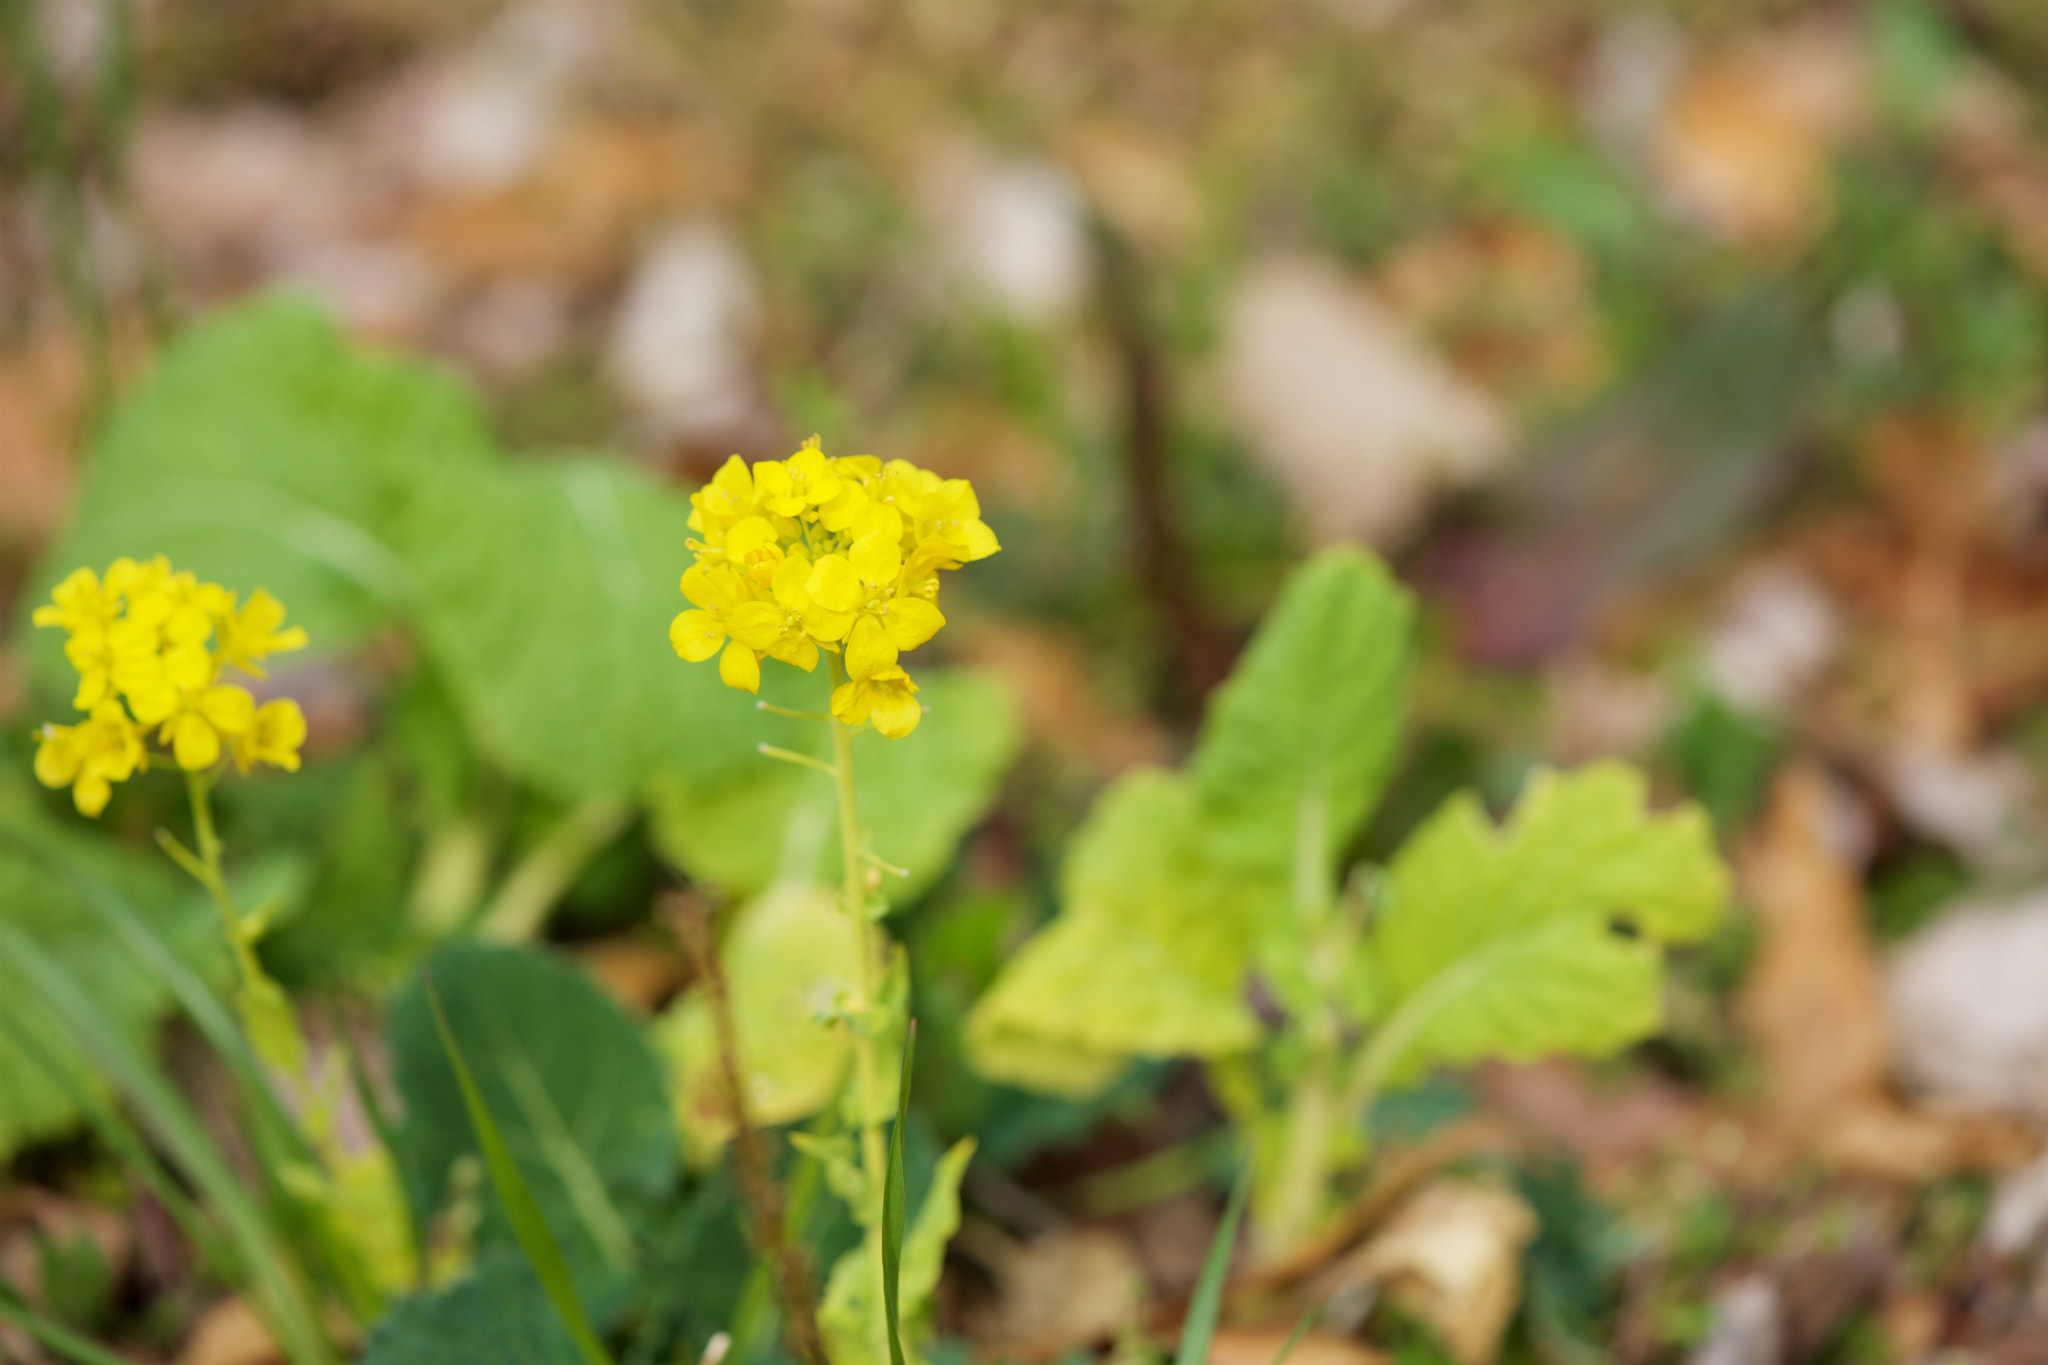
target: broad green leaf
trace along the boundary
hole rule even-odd
[[[1109,1083],[1131,1057],[1220,1056],[1249,1047],[1258,1039],[1258,1025],[1240,995],[1259,899],[1255,891],[1207,860],[1194,792],[1177,774],[1144,768],[1127,775],[1102,795],[1073,844],[1065,871],[1061,916],[1022,950],[969,1015],[966,1044],[975,1067],[993,1079],[1069,1093],[1086,1093]]]
[[[121,892],[176,955],[216,984],[225,982],[230,961],[217,914],[204,895],[153,854],[126,851],[44,815],[18,782],[0,780],[0,919],[34,940],[51,957],[91,986],[94,1004],[123,1039],[140,1049],[172,1002],[166,984],[121,943],[111,940],[79,889],[29,850],[78,861]],[[0,1033],[0,1159],[28,1142],[61,1135],[80,1117],[67,1095],[71,1082],[100,1087],[104,1080],[79,1057],[75,1044],[36,1011],[22,1010],[19,1024],[35,1032],[35,1056],[26,1055],[6,1033]],[[71,1080],[50,1075],[44,1059],[64,1066],[68,1058]]]
[[[1703,812],[1690,805],[1659,815],[1647,811],[1644,778],[1626,764],[1601,763],[1567,774],[1542,772],[1532,779],[1507,826],[1496,829],[1470,794],[1452,799],[1410,840],[1389,868],[1387,900],[1372,941],[1372,957],[1389,1014],[1372,1048],[1392,1074],[1409,1074],[1433,1062],[1466,1062],[1490,1055],[1524,1059],[1561,1051],[1597,1054],[1653,1033],[1661,1018],[1661,944],[1697,940],[1712,931],[1727,895],[1727,878]]]
[[[638,1219],[673,1187],[677,1172],[674,1133],[657,1060],[632,1021],[582,973],[540,951],[465,945],[442,950],[427,965],[455,1036],[523,1178],[575,1269],[584,1292],[617,1282],[637,1258]],[[415,1208],[430,1218],[446,1197],[452,1165],[479,1147],[423,989],[416,983],[395,1000],[385,1022],[394,1084],[405,1110],[397,1152]],[[485,1200],[478,1246],[510,1245],[513,1236],[496,1201]]]
[[[359,1365],[581,1365],[581,1356],[542,1293],[531,1269],[514,1250],[500,1249],[481,1257],[471,1275],[448,1289],[402,1300],[373,1328]]]
[[[1325,899],[1337,861],[1378,798],[1403,733],[1411,600],[1378,561],[1353,548],[1327,550],[1293,576],[1231,675],[1210,704],[1191,771],[1210,831],[1207,846],[1220,861],[1270,876],[1283,889],[1306,877],[1297,893]]]
[[[1020,735],[1013,698],[993,675],[937,670],[920,678],[920,698],[931,711],[910,737],[892,741],[868,729],[853,737],[859,820],[876,856],[908,871],[909,877],[885,876],[882,889],[897,906],[915,899],[949,868],[957,842],[983,817],[1016,753]],[[739,895],[754,895],[782,877],[812,875],[829,884],[841,878],[836,791],[829,777],[762,757],[709,783],[693,782],[678,772],[657,780],[651,792],[653,838],[660,850],[693,878]],[[829,760],[829,737],[822,723],[811,723],[790,747]]]
[[[482,463],[493,448],[477,405],[456,381],[431,365],[378,354],[348,345],[316,307],[302,300],[274,296],[222,313],[182,334],[162,355],[153,374],[118,405],[94,451],[68,533],[42,561],[34,597],[80,564],[102,569],[117,556],[168,554],[174,563],[245,594],[261,586],[276,595],[322,650],[347,644],[381,622],[408,590],[408,575],[389,547],[390,525],[415,479],[433,469]],[[37,657],[68,693],[59,631],[37,631]]]
[[[785,883],[741,907],[723,938],[721,956],[748,1093],[749,1116],[758,1124],[782,1124],[817,1114],[838,1094],[852,1042],[845,1029],[822,1021],[858,980],[858,932],[829,889],[801,883]],[[712,1159],[732,1131],[711,1007],[695,990],[671,1008],[657,1028],[658,1044],[668,1059],[677,1120],[697,1160]]]
[[[610,1358],[589,1320],[561,1245],[522,1174],[496,1118],[477,1085],[462,1048],[449,1025],[446,1014],[429,979],[426,990],[430,1011],[497,1197],[497,1203],[557,1318],[562,1322],[586,1365],[611,1365]]]
[[[701,782],[758,759],[753,745],[771,733],[749,695],[724,687],[715,668],[679,660],[668,639],[669,622],[687,606],[677,586],[691,560],[688,501],[627,464],[591,459],[445,471],[424,485],[401,536],[404,553],[419,577],[419,612],[424,641],[485,752],[509,771],[566,802],[636,793],[653,774],[670,769]]]
[[[946,1244],[959,1227],[959,1184],[975,1148],[973,1138],[960,1140],[942,1156],[916,1218],[903,1241],[898,1282],[903,1344],[913,1365],[923,1360],[916,1346],[927,1332]],[[878,1239],[872,1234],[835,1262],[819,1312],[819,1323],[832,1365],[891,1365],[887,1317],[881,1300],[882,1280]]]

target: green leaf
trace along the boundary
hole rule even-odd
[[[636,1258],[639,1220],[670,1191],[677,1174],[674,1132],[658,1063],[633,1022],[578,970],[540,951],[463,945],[442,950],[427,964],[452,1030],[522,1178],[565,1253],[589,1302],[624,1280]],[[385,1023],[394,1086],[406,1110],[396,1150],[414,1208],[429,1219],[447,1195],[451,1167],[480,1148],[422,986],[416,983],[394,1001]],[[502,1211],[487,1203],[476,1238],[479,1248],[515,1241]]]
[[[1024,947],[969,1015],[966,1040],[973,1065],[989,1078],[1066,1093],[1089,1093],[1109,1083],[1131,1057],[1222,1056],[1254,1045],[1259,1025],[1241,999],[1241,986],[1260,899],[1255,889],[1208,860],[1193,790],[1176,773],[1142,768],[1126,775],[1102,795],[1073,843],[1064,873],[1061,917]]]
[[[426,986],[427,999],[447,1059],[451,1067],[477,1143],[507,1221],[547,1299],[586,1365],[611,1365],[610,1358],[589,1322],[562,1249],[534,1196],[468,1066],[429,977]]]
[[[415,478],[431,468],[482,463],[493,447],[476,403],[457,382],[429,364],[382,355],[348,345],[317,308],[302,300],[273,296],[218,315],[182,334],[162,355],[153,374],[117,407],[94,451],[68,533],[43,560],[34,597],[80,564],[102,569],[117,556],[167,554],[175,564],[244,593],[264,586],[279,598],[322,650],[346,645],[379,624],[408,589],[408,575],[389,547],[389,525]],[[58,631],[35,631],[42,678],[65,677]]]
[[[1389,868],[1387,901],[1372,941],[1373,960],[1390,1014],[1366,1052],[1369,1064],[1389,1075],[1409,1075],[1434,1062],[1466,1062],[1489,1056],[1528,1059],[1555,1052],[1601,1053],[1654,1033],[1661,1019],[1661,944],[1699,940],[1715,927],[1729,883],[1703,812],[1690,804],[1660,815],[1645,810],[1645,779],[1626,764],[1601,763],[1567,774],[1540,772],[1532,779],[1507,826],[1496,830],[1470,794],[1450,800],[1406,845]]]
[[[1205,1258],[1204,1265],[1193,1294],[1175,1358],[1175,1365],[1205,1365],[1220,1315],[1229,1264],[1253,1181],[1251,1162],[1246,1162],[1237,1176],[1223,1216]],[[1281,1353],[1284,1358],[1293,1343],[1293,1337]]]
[[[145,1046],[154,1024],[172,1005],[167,984],[123,944],[110,940],[80,888],[27,850],[80,861],[120,891],[176,956],[216,984],[226,980],[229,961],[217,914],[204,896],[153,855],[134,854],[43,815],[19,783],[0,780],[0,920],[31,938],[54,960],[91,985],[95,1005],[109,1025],[132,1047]],[[75,1124],[79,1115],[69,1096],[70,1082],[100,1088],[105,1080],[80,1058],[74,1041],[55,1031],[41,1015],[24,1011],[21,1025],[36,1032],[38,1057],[25,1054],[7,1034],[0,1034],[0,1159],[34,1140],[58,1136]],[[50,1074],[38,1056],[71,1068],[70,1081]]]
[[[531,1267],[516,1255],[502,1249],[481,1258],[470,1275],[447,1290],[415,1296],[398,1303],[372,1331],[359,1365],[580,1365],[584,1359],[545,1297]]]
[[[671,769],[702,782],[758,760],[754,743],[777,732],[753,709],[753,697],[724,687],[715,667],[679,660],[668,639],[669,622],[687,606],[676,585],[691,559],[688,502],[639,470],[615,461],[589,459],[448,470],[426,482],[401,536],[405,554],[420,579],[420,625],[426,644],[485,752],[510,772],[566,802],[635,793],[655,773]]]
[[[975,1148],[974,1139],[961,1139],[941,1157],[916,1219],[903,1239],[898,1282],[902,1336],[911,1365],[922,1359],[915,1347],[927,1331],[933,1298],[942,1271],[944,1248],[960,1224],[959,1184]],[[880,1295],[877,1240],[871,1235],[835,1262],[818,1316],[832,1365],[893,1365],[887,1342],[889,1324]]]
[[[848,1031],[821,1021],[858,980],[858,926],[839,908],[834,892],[808,884],[785,884],[742,906],[725,932],[721,956],[753,1121],[767,1126],[791,1122],[822,1111],[839,1091],[851,1051]],[[694,990],[670,1008],[657,1029],[658,1045],[669,1060],[678,1121],[698,1161],[713,1158],[731,1132],[712,1011],[702,993]]]
[[[1020,735],[1014,700],[999,678],[979,673],[937,670],[919,676],[920,698],[931,711],[910,737],[894,741],[867,729],[853,737],[854,766],[861,823],[875,855],[909,872],[909,877],[885,876],[882,890],[899,907],[918,897],[950,867],[958,841],[984,816],[1017,752]],[[678,772],[657,780],[651,792],[652,834],[659,850],[695,879],[742,896],[755,894],[783,877],[808,875],[828,884],[839,878],[836,793],[830,780],[787,764],[760,760],[710,782],[692,782]],[[829,759],[825,726],[812,722],[787,747]]]
[[[1377,560],[1354,548],[1327,550],[1293,576],[1228,679],[1211,701],[1191,770],[1209,828],[1208,847],[1218,860],[1272,877],[1284,888],[1307,878],[1296,894],[1325,900],[1338,860],[1378,799],[1402,738],[1412,601]]]

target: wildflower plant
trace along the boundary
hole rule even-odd
[[[1642,774],[1612,761],[1568,773],[1536,772],[1505,826],[1496,826],[1469,792],[1448,800],[1380,867],[1346,865],[1388,780],[1403,736],[1412,602],[1376,560],[1342,548],[1327,552],[1296,575],[1211,704],[1188,770],[1133,769],[1104,793],[1072,845],[1063,874],[1063,912],[1013,957],[969,1016],[965,1039],[970,1058],[987,1077],[1058,1094],[1099,1091],[1137,1057],[1202,1057],[1216,1094],[1254,1149],[1253,1232],[1261,1255],[1282,1257],[1320,1229],[1370,1152],[1374,1100],[1436,1066],[1567,1053],[1603,1055],[1653,1034],[1661,1024],[1663,945],[1698,941],[1717,926],[1728,883],[1704,813],[1694,805],[1653,813]],[[1250,1006],[1253,980],[1277,1009],[1264,1016]]]
[[[228,879],[211,803],[212,787],[231,768],[245,776],[259,766],[298,771],[308,726],[298,702],[286,697],[261,702],[237,678],[263,680],[267,658],[307,646],[306,631],[285,624],[285,606],[262,588],[247,597],[179,569],[161,555],[146,560],[118,558],[102,573],[83,567],[66,576],[31,617],[35,626],[65,631],[64,654],[78,676],[73,705],[85,718],[70,725],[47,723],[36,729],[35,774],[46,787],[69,788],[78,812],[96,819],[108,806],[114,787],[160,763],[183,772],[191,807],[194,846],[159,828],[156,841],[205,890],[218,911],[238,977],[233,1002],[244,1040],[296,1101],[297,1151],[270,1151],[281,1186],[305,1207],[328,1262],[330,1284],[362,1311],[413,1274],[400,1193],[387,1151],[346,1152],[335,1128],[336,1103],[350,1066],[344,1049],[330,1049],[323,1078],[310,1080],[308,1044],[285,991],[264,969],[255,949],[276,911],[269,902],[244,912]]]
[[[817,1319],[834,1365],[876,1365],[897,1349],[897,1315],[915,1323],[936,1284],[941,1250],[957,1219],[957,1186],[973,1147],[967,1140],[946,1154],[917,1218],[905,1233],[901,1208],[890,1219],[888,1159],[883,1133],[901,1079],[898,1049],[906,1031],[907,965],[874,926],[889,908],[879,889],[888,866],[865,845],[857,808],[852,736],[864,727],[896,740],[916,730],[924,713],[902,657],[931,639],[946,623],[937,603],[942,575],[1000,549],[967,480],[943,479],[904,460],[826,456],[815,436],[788,459],[747,463],[735,456],[691,499],[694,563],[682,576],[681,591],[692,605],[672,622],[670,639],[680,657],[698,663],[717,658],[721,678],[732,688],[757,693],[764,657],[812,673],[823,656],[832,684],[829,712],[803,713],[760,702],[762,709],[830,726],[832,761],[762,745],[764,754],[830,775],[837,789],[843,879],[839,907],[855,938],[853,983],[822,1009],[819,1022],[852,1035],[852,1060],[843,1101],[820,1129],[797,1139],[864,1231],[863,1243],[834,1266]],[[885,1285],[886,1250],[900,1252],[901,1274]]]

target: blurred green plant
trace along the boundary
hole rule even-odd
[[[1328,1210],[1336,1178],[1356,1169],[1370,1150],[1363,1117],[1386,1088],[1418,1079],[1433,1065],[1611,1051],[1652,1034],[1659,1025],[1662,944],[1699,940],[1716,924],[1727,880],[1699,809],[1650,814],[1642,777],[1616,763],[1531,779],[1509,824],[1497,829],[1469,794],[1450,799],[1408,839],[1383,870],[1360,870],[1338,885],[1343,859],[1387,781],[1402,735],[1410,602],[1381,566],[1356,550],[1328,551],[1295,576],[1210,709],[1188,771],[1137,769],[1102,795],[1067,857],[1063,914],[1022,949],[968,1018],[968,1053],[988,1076],[1068,1094],[1099,1090],[1137,1057],[1204,1057],[1219,1096],[1260,1153],[1252,1209],[1261,1255],[1275,1256],[1309,1236]],[[1278,1023],[1262,1020],[1248,996],[1254,981],[1272,1000]]]

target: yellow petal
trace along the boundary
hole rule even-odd
[[[851,564],[866,585],[878,587],[893,583],[902,570],[900,535],[889,534],[887,526],[869,533],[856,541],[851,551]]]
[[[855,623],[847,640],[846,657],[848,673],[857,680],[870,678],[883,669],[895,664],[898,652],[881,623],[873,615],[863,615]]]
[[[726,631],[720,618],[710,611],[693,610],[681,613],[671,622],[670,635],[672,644],[679,656],[691,662],[707,661],[725,645]]]
[[[805,633],[818,642],[829,644],[843,640],[854,623],[855,613],[851,611],[838,612],[829,611],[814,603],[812,607],[804,613],[802,622]]]
[[[922,707],[912,696],[892,691],[875,697],[870,718],[876,730],[884,736],[893,739],[903,738],[914,731],[922,718]]]
[[[96,818],[110,801],[111,785],[105,778],[94,775],[81,776],[73,789],[74,804],[80,813],[90,818]]]
[[[740,604],[731,612],[726,625],[727,632],[736,640],[758,652],[764,652],[771,648],[784,634],[784,615],[781,608],[771,603],[755,601]]]
[[[177,693],[175,687],[165,678],[158,676],[135,679],[125,690],[131,711],[137,721],[145,725],[153,725],[167,720],[177,708]]]
[[[216,731],[229,736],[245,733],[254,723],[256,712],[254,700],[250,693],[238,686],[226,685],[208,689],[199,699],[198,710]]]
[[[945,618],[934,604],[920,597],[896,597],[889,602],[882,614],[882,619],[892,643],[900,650],[914,649],[926,642],[944,626]]]
[[[812,566],[800,549],[793,549],[776,568],[772,581],[772,591],[777,602],[786,610],[802,613],[811,605],[807,585]]]
[[[202,771],[211,767],[220,758],[219,734],[200,715],[188,713],[178,720],[173,737],[173,753],[180,767],[187,771]]]
[[[852,565],[844,555],[826,555],[814,565],[806,585],[809,595],[819,605],[833,612],[849,612],[858,608],[862,595],[860,580]]]
[[[52,789],[68,786],[76,779],[82,764],[82,754],[73,728],[45,724],[36,733],[38,745],[34,760],[34,772],[39,782]]]
[[[857,683],[849,682],[834,689],[831,701],[831,709],[833,716],[845,724],[854,725],[862,723],[868,715],[866,688]]]
[[[720,659],[720,676],[729,687],[758,694],[760,674],[758,658],[754,651],[736,640],[727,645]]]

